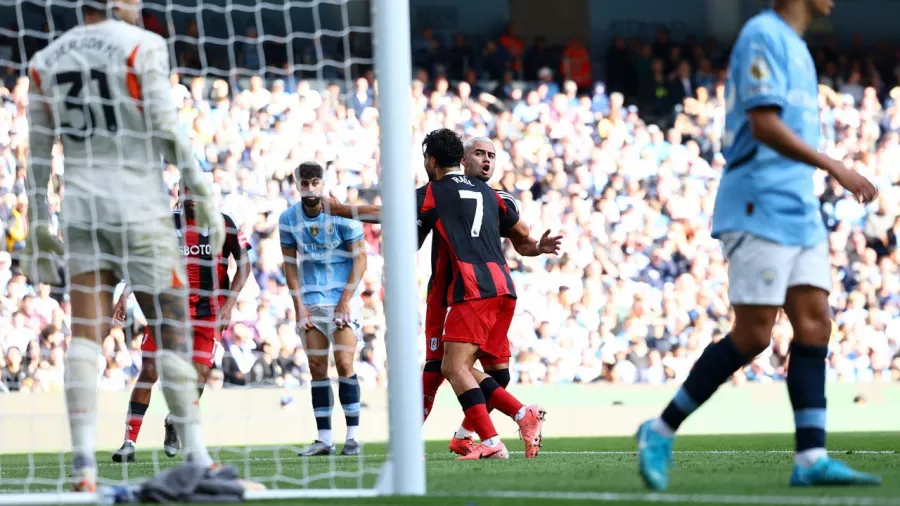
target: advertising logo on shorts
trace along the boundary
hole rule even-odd
[[[432,337],[429,341],[429,347],[432,352],[437,351],[438,349],[439,343],[439,339],[436,337]]]

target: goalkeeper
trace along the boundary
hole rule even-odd
[[[186,183],[194,191],[196,225],[207,228],[211,247],[220,252],[225,239],[223,218],[211,208],[210,192],[191,153],[190,145],[179,130],[169,82],[169,56],[165,40],[134,25],[141,13],[140,0],[88,0],[77,12],[83,25],[71,29],[34,55],[28,66],[32,87],[29,103],[30,177],[29,235],[23,255],[23,269],[33,280],[57,285],[61,282],[53,265],[54,255],[64,254],[62,242],[49,231],[48,188],[51,175],[50,156],[56,138],[61,139],[65,161],[65,193],[61,223],[66,243],[66,261],[71,278],[72,338],[65,361],[65,391],[73,451],[73,481],[76,492],[96,490],[95,440],[96,436],[98,363],[101,353],[100,343],[112,322],[113,290],[120,279],[126,279],[163,348],[156,357],[164,394],[184,448],[184,459],[205,466],[213,464],[201,434],[196,386],[197,374],[191,363],[191,333],[187,320],[187,280],[161,175],[163,158],[177,164]]]

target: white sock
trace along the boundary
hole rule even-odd
[[[475,433],[474,431],[470,431],[466,429],[462,426],[460,426],[457,430],[455,436],[456,438],[460,439],[464,439],[473,437]]]
[[[358,424],[353,426],[348,426],[347,429],[347,440],[354,440],[358,442],[359,441],[358,436],[359,428]]]
[[[333,444],[333,437],[331,429],[327,429],[323,430],[318,430],[318,435],[317,439],[322,442],[330,446],[334,445]],[[349,437],[349,427],[348,429],[348,439]]]
[[[64,367],[64,382],[73,453],[77,457],[84,457],[93,465],[95,456],[97,407],[98,363],[102,350],[98,343],[85,338],[74,337],[69,346]]]
[[[811,466],[822,457],[827,457],[828,454],[826,448],[814,448],[795,453],[794,463],[801,467],[809,467]]]
[[[498,445],[501,441],[499,436],[495,436],[491,438],[489,438],[486,440],[482,441],[482,444],[492,448]]]
[[[171,420],[174,424],[179,435],[184,449],[184,460],[204,466],[210,466],[213,462],[205,446],[200,419],[197,389],[197,373],[192,364],[172,351],[164,350],[157,352],[157,359],[158,369],[164,395],[170,411]]]
[[[652,426],[653,430],[662,435],[668,437],[674,437],[675,433],[673,429],[666,424],[661,418],[657,418],[653,421]]]
[[[519,411],[518,411],[514,417],[515,422],[516,421],[520,421],[525,416],[527,409],[525,406],[522,406]]]

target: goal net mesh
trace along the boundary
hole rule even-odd
[[[212,185],[216,207],[231,218],[252,247],[249,253],[250,274],[215,352],[215,365],[200,401],[205,439],[215,461],[236,466],[243,477],[265,484],[269,490],[312,495],[364,495],[373,491],[387,454],[388,420],[383,276],[379,226],[364,226],[369,266],[351,305],[361,337],[353,359],[361,388],[360,456],[340,456],[346,432],[335,362],[330,360],[333,436],[338,455],[301,458],[297,453],[318,437],[311,399],[311,369],[294,326],[294,310],[283,272],[278,223],[280,213],[301,199],[292,172],[302,161],[315,161],[325,167],[325,188],[341,201],[379,203],[378,130],[373,81],[371,6],[368,0],[326,0],[259,2],[252,0],[144,0],[142,23],[169,41],[173,96],[183,130],[190,139],[197,159]],[[71,336],[67,286],[53,287],[47,303],[40,286],[14,276],[15,293],[5,294],[20,304],[0,314],[10,330],[2,351],[19,345],[26,374],[0,397],[0,491],[8,497],[56,492],[53,502],[77,502],[70,493],[71,451],[63,388],[63,357]],[[123,322],[103,340],[103,358],[98,365],[99,385],[96,455],[102,484],[131,484],[181,463],[181,457],[168,458],[162,448],[167,404],[157,383],[137,441],[135,463],[113,463],[112,455],[126,440],[130,395],[142,363],[140,348],[146,319],[133,297],[127,299]],[[64,154],[58,145],[52,153],[27,153],[28,131],[24,110],[28,94],[27,61],[34,53],[80,22],[81,0],[0,0],[0,70],[9,69],[0,115],[0,141],[10,142],[20,171],[11,177],[22,177],[34,159],[52,159],[51,189],[65,196]],[[161,175],[176,204],[177,169],[160,165]],[[20,203],[34,197],[15,184],[9,190]],[[330,217],[322,229],[309,230],[313,235],[332,233]],[[21,308],[25,297],[34,303],[35,314]],[[50,196],[53,212],[66,208]],[[237,273],[233,260],[228,275]]]

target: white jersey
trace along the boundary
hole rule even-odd
[[[132,223],[170,216],[169,202],[162,176],[163,158],[180,166],[183,162],[172,159],[169,146],[160,139],[177,137],[177,114],[171,98],[168,48],[163,38],[151,32],[118,20],[106,20],[101,22],[71,29],[35,55],[29,64],[33,88],[29,106],[32,158],[50,158],[53,140],[58,136],[63,144],[65,190],[62,216],[65,223]]]

